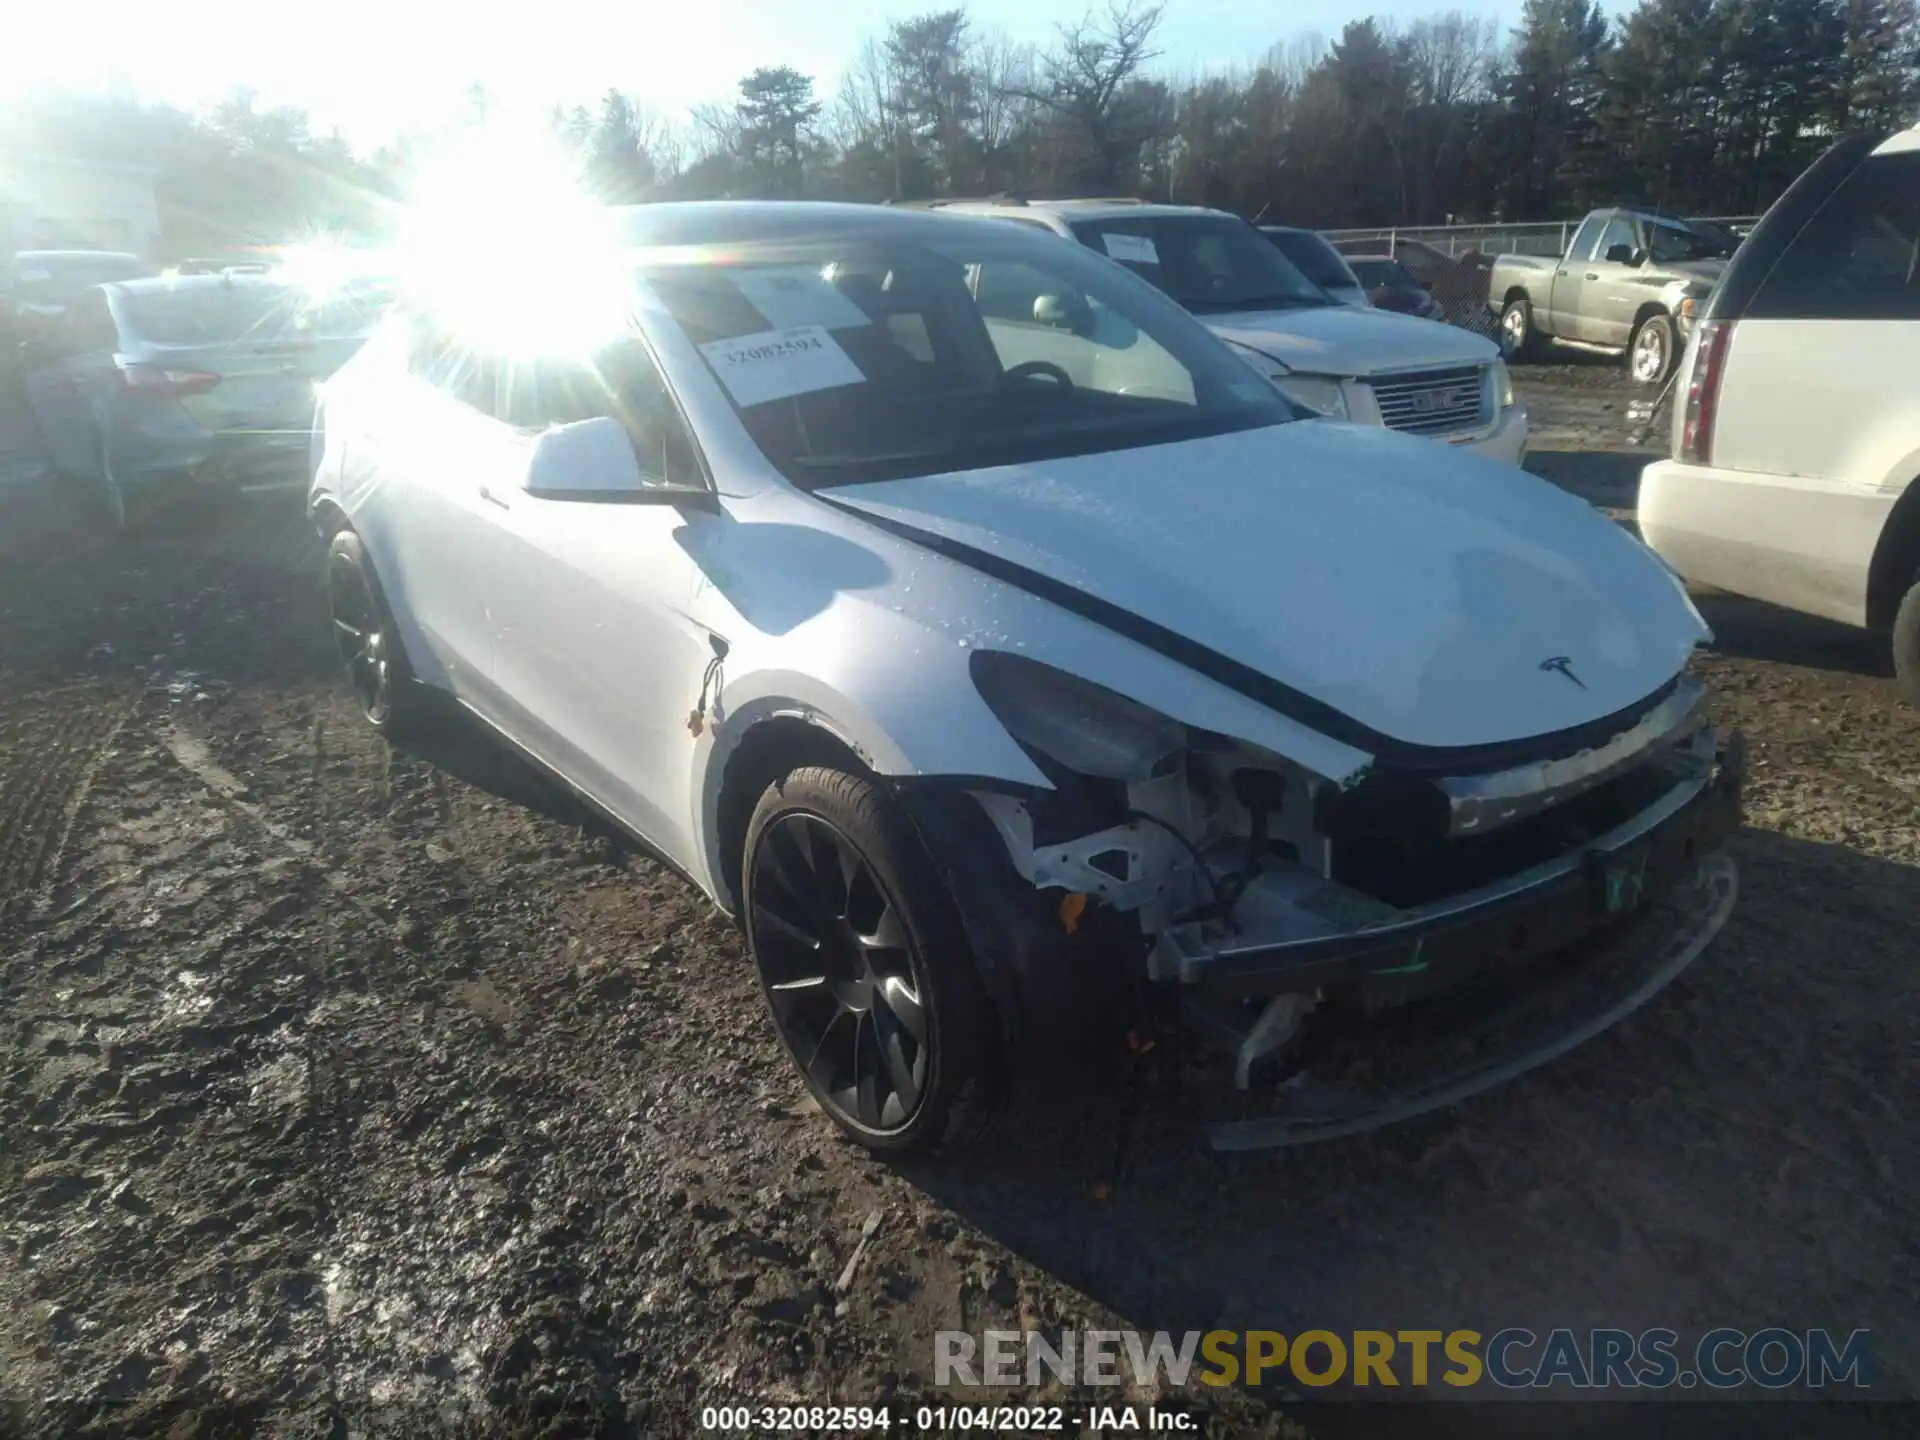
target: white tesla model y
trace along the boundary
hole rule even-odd
[[[310,507],[327,542],[334,621],[365,718],[390,730],[417,719],[426,691],[445,693],[682,873],[740,921],[779,1037],[827,1114],[865,1145],[896,1151],[938,1139],[1017,1086],[1020,1057],[1048,1047],[1078,1015],[1136,990],[1168,1001],[1221,1046],[1251,1111],[1210,1133],[1225,1148],[1345,1134],[1456,1100],[1560,1052],[1638,1006],[1698,954],[1729,913],[1735,873],[1718,842],[1739,823],[1739,746],[1707,723],[1688,660],[1707,632],[1676,578],[1636,540],[1576,499],[1507,465],[1388,431],[1308,417],[1167,297],[1098,253],[995,221],[854,205],[712,203],[600,210],[594,243],[535,265],[478,255],[486,226],[454,234],[322,400]],[[1390,1066],[1329,1068],[1328,1054],[1413,1014],[1516,1017],[1468,1059],[1394,1039]],[[1567,1003],[1513,1005],[1552,987]]]

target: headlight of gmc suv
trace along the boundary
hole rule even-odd
[[[1339,381],[1331,378],[1288,373],[1273,377],[1275,385],[1289,400],[1319,416],[1340,420],[1348,419],[1349,412],[1343,388]]]
[[[1503,359],[1497,357],[1493,360],[1489,373],[1495,413],[1503,412],[1514,405],[1515,397],[1512,378],[1509,367]]]
[[[1249,347],[1232,345],[1235,350],[1249,365],[1268,379],[1291,402],[1316,416],[1341,420],[1350,418],[1344,388],[1339,380],[1331,377],[1295,373],[1275,359]]]

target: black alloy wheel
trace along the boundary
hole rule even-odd
[[[816,1101],[845,1133],[872,1150],[897,1153],[974,1138],[999,1099],[998,1031],[966,941],[955,898],[896,800],[873,777],[811,766],[793,772],[767,789],[749,823],[741,887],[745,928],[776,1032]]]
[[[416,719],[419,706],[413,677],[394,627],[393,619],[358,535],[344,530],[334,537],[328,553],[327,583],[334,639],[362,718],[382,733],[396,734]]]
[[[764,831],[755,852],[756,881],[752,920],[767,996],[783,1041],[819,1094],[844,1124],[878,1134],[899,1132],[911,1123],[926,1095],[933,1042],[921,970],[901,915],[866,859],[848,837],[821,816],[790,812]]]

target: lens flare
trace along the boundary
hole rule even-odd
[[[273,272],[278,279],[300,290],[313,300],[324,300],[376,269],[370,257],[336,240],[323,237],[297,243],[284,250]]]
[[[627,332],[633,312],[631,265],[610,209],[591,200],[582,188],[577,165],[559,147],[525,131],[493,129],[474,132],[441,154],[429,168],[402,223],[396,257],[401,287],[411,303],[435,314],[457,340],[479,352],[509,357],[582,358]]]

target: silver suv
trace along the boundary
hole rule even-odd
[[[1510,378],[1493,342],[1440,323],[1339,304],[1311,281],[1249,222],[1228,212],[1123,199],[1027,200],[999,197],[987,200],[935,201],[930,208],[995,218],[1052,232],[1101,252],[1144,278],[1196,315],[1298,405],[1329,418],[1383,426],[1457,444],[1516,465],[1524,458],[1528,431],[1527,412],[1514,401]]]

